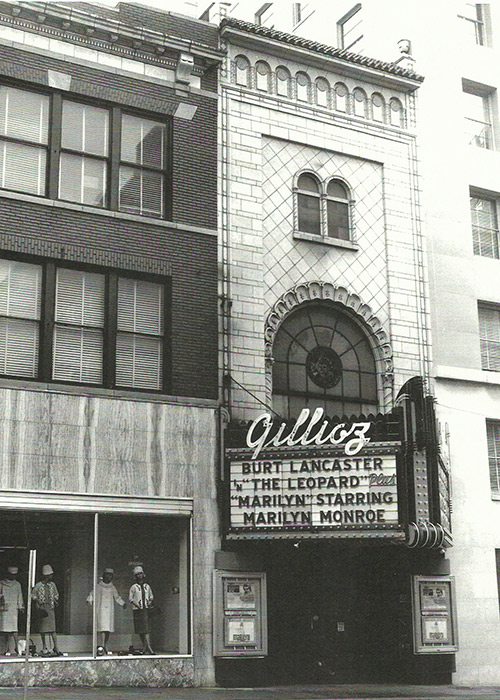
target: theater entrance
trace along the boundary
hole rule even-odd
[[[268,597],[269,669],[277,679],[292,682],[358,682],[396,679],[401,670],[402,654],[401,642],[405,626],[411,623],[406,550],[393,546],[356,546],[351,542],[341,545],[322,542],[303,541],[299,543],[275,546],[267,562]]]

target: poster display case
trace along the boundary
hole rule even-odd
[[[266,656],[267,650],[266,573],[258,572],[234,572],[215,570],[214,575],[214,655],[229,657],[256,656]]]
[[[452,576],[414,576],[412,580],[413,602],[414,654],[441,653],[455,653],[458,649],[458,643],[456,619],[454,579]]]

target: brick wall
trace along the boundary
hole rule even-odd
[[[173,117],[173,144],[172,167],[173,196],[172,219],[180,228],[157,225],[150,220],[140,221],[45,204],[0,196],[0,249],[131,270],[142,270],[172,276],[172,395],[212,398],[217,397],[217,237],[182,229],[183,224],[217,230],[217,100],[192,91],[179,94],[167,86],[40,54],[5,46],[0,46],[0,75],[20,86],[48,86],[48,69],[71,75],[69,96],[93,98],[105,104],[148,110],[161,116],[173,115],[180,101],[196,105],[197,110],[192,120]]]

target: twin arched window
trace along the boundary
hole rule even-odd
[[[347,241],[351,240],[351,210],[352,201],[346,184],[338,178],[332,178],[326,183],[321,183],[313,173],[303,173],[298,176],[296,187],[296,229],[299,234],[303,233],[324,238]]]
[[[315,408],[321,406],[329,417],[376,412],[378,403],[376,365],[368,338],[356,321],[334,304],[325,302],[309,302],[300,306],[285,319],[277,331],[273,345],[273,409],[285,418],[296,418],[304,407]]]

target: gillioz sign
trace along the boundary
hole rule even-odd
[[[342,423],[331,426],[328,420],[324,420],[324,410],[319,407],[314,410],[312,417],[309,408],[304,408],[291,429],[284,421],[275,433],[276,426],[269,413],[264,413],[257,417],[249,427],[246,438],[246,445],[253,450],[252,459],[256,459],[262,450],[272,448],[281,447],[333,445],[337,446],[343,444],[345,454],[351,456],[355,455],[371,441],[367,434],[371,426],[370,422],[356,422],[349,424]]]

